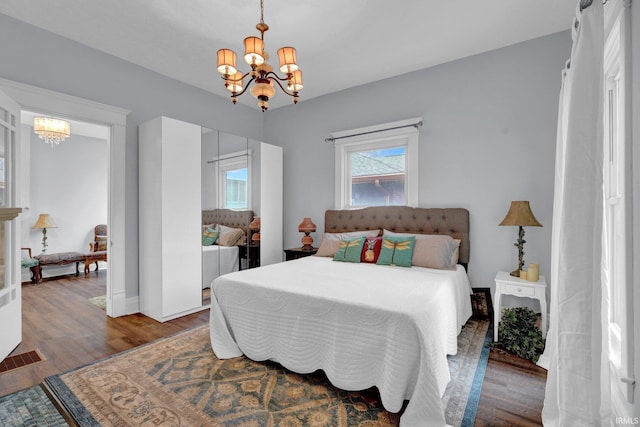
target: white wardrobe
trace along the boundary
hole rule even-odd
[[[158,321],[163,322],[207,308],[202,306],[201,202],[201,126],[188,123],[165,117],[158,117],[140,125],[138,142],[139,184],[139,289],[140,312]]]

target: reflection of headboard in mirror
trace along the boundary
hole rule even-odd
[[[459,252],[459,263],[467,267],[469,260],[470,250],[469,231],[470,233],[469,210],[462,208],[415,208],[403,206],[382,206],[351,210],[327,210],[325,214],[325,232],[332,233],[376,229],[386,229],[394,232],[424,234],[445,234],[461,240]]]
[[[236,228],[242,228],[248,236],[249,234],[248,224],[254,219],[254,214],[252,210],[240,210],[224,209],[202,210],[202,225],[211,224],[219,224]]]

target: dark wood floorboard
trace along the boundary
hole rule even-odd
[[[46,280],[40,285],[23,284],[23,341],[11,355],[38,349],[47,361],[0,374],[0,397],[41,383],[45,377],[66,371],[131,348],[209,322],[208,310],[163,323],[158,322],[141,314],[110,318],[100,309],[89,302],[89,298],[105,294],[106,274],[102,271],[98,273],[92,272],[89,277],[71,275],[55,280]],[[547,372],[528,361],[492,349],[482,389],[475,426],[539,426]]]
[[[37,285],[23,284],[22,288],[23,312],[23,341],[10,355],[20,354],[37,348],[44,358],[45,362],[0,374],[0,397],[41,383],[45,377],[63,372],[95,361],[105,357],[199,325],[208,323],[210,311],[206,310],[163,323],[158,322],[141,314],[137,314],[114,318],[107,317],[105,312],[89,302],[89,298],[105,294],[106,286],[106,273],[102,271],[96,273],[92,271],[86,279],[84,274],[64,276],[56,280],[46,280]]]
[[[542,426],[541,413],[544,399],[546,380],[546,370],[541,368],[529,361],[493,348],[490,354],[483,384],[474,426],[478,427],[519,426]]]

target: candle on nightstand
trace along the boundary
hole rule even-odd
[[[536,282],[539,280],[539,264],[535,263],[531,263],[528,268],[527,276],[527,280],[531,281]]]
[[[523,280],[527,280],[528,276],[528,274],[526,270],[520,270],[519,277]]]

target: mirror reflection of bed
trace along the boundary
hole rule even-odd
[[[238,270],[243,267],[243,261],[240,257],[241,246],[246,245],[250,234],[249,225],[254,217],[253,211],[249,210],[215,209],[202,211],[203,243],[202,249],[203,263],[203,306],[210,303],[211,282],[221,275]],[[207,231],[211,234],[210,239],[206,239]]]
[[[208,225],[214,225],[212,229],[218,232],[219,240],[213,245],[203,246],[202,272],[203,276],[203,307],[210,304],[210,283],[218,276],[238,269],[249,268],[259,265],[282,261],[282,149],[273,145],[211,129],[202,128],[202,195],[201,200],[203,233]],[[261,230],[249,229],[250,222],[259,215],[267,226],[266,233],[260,233],[261,239],[258,243],[250,239]],[[244,239],[236,242],[232,237],[229,243],[228,235],[234,236],[230,228],[243,230]],[[269,162],[267,167],[263,166],[263,162]],[[261,199],[261,195],[268,196]]]

